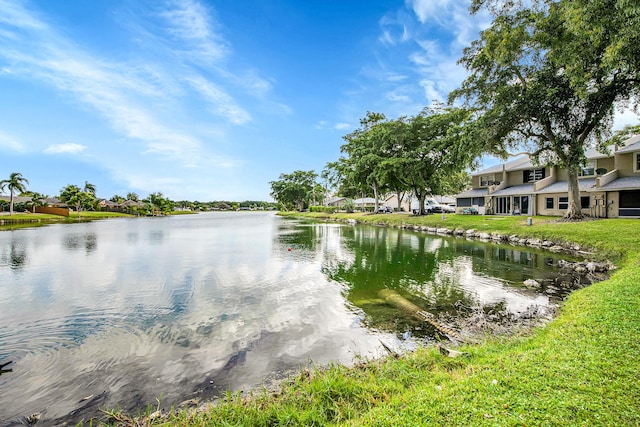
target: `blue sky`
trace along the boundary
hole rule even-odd
[[[85,180],[95,184],[100,198],[133,191],[142,196],[158,191],[175,200],[269,200],[269,181],[297,169],[321,171],[327,162],[337,160],[343,136],[355,129],[367,111],[382,112],[390,118],[416,114],[434,100],[441,100],[465,78],[466,71],[456,64],[463,50],[489,22],[487,16],[468,16],[468,0],[408,0],[404,1],[340,0],[65,0],[55,1],[1,0],[0,19],[0,178],[18,171],[30,181],[29,189],[54,196],[67,184],[84,185]],[[619,115],[615,126],[638,122],[634,114]]]

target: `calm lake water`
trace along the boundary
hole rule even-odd
[[[385,354],[379,340],[399,347],[434,338],[435,331],[417,325],[378,297],[380,289],[392,288],[430,312],[451,311],[464,307],[498,305],[514,313],[556,305],[548,296],[524,288],[522,281],[556,274],[555,264],[560,257],[548,253],[387,228],[304,222],[277,217],[273,213],[233,212],[158,218],[118,219],[13,230],[0,233],[0,365],[12,360],[12,372],[0,374],[0,423],[37,412],[44,414],[39,425],[59,425],[63,420],[76,421],[100,414],[100,407],[117,407],[135,412],[160,398],[165,409],[194,397],[209,398],[224,391],[259,387],[293,369],[337,361],[349,364],[359,357],[375,357]]]

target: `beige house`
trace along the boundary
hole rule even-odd
[[[456,212],[461,213],[472,206],[482,214],[508,215],[512,214],[531,215],[548,215],[561,216],[565,214],[568,207],[568,180],[567,171],[556,166],[546,167],[534,166],[528,156],[523,155],[510,162],[488,168],[472,174],[472,189],[456,195]],[[622,148],[611,147],[611,153],[607,155],[590,149],[587,153],[588,164],[582,168],[579,179],[582,212],[595,217],[640,217],[640,135],[628,139]]]

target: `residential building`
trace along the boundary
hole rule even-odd
[[[472,189],[456,195],[456,211],[461,214],[465,208],[474,207],[482,214],[508,215],[512,214],[531,215],[548,215],[561,216],[565,214],[568,208],[568,175],[566,170],[555,166],[534,166],[527,155],[522,155],[509,162],[491,167],[472,174]],[[580,200],[583,213],[596,217],[640,217],[640,135],[629,138],[621,148],[610,147],[610,154],[603,154],[593,150],[586,151],[587,165],[581,169],[579,178]]]

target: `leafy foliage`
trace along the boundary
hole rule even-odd
[[[167,198],[160,192],[156,192],[154,193],[150,193],[148,197],[142,200],[146,204],[147,212],[152,215],[165,215],[174,210],[175,203]]]
[[[26,191],[26,185],[30,182],[25,178],[23,177],[21,173],[15,172],[11,173],[9,178],[4,180],[0,181],[0,191],[4,191],[5,187],[9,190],[10,196],[10,215],[13,215],[14,194],[19,194]]]
[[[461,61],[471,73],[459,89],[450,94],[450,100],[462,99],[479,110],[478,122],[486,152],[506,157],[511,149],[523,149],[531,153],[534,163],[559,165],[568,171],[569,195],[568,217],[581,216],[577,173],[586,160],[585,151],[589,146],[604,149],[616,106],[624,106],[633,98],[637,99],[640,88],[639,38],[636,26],[629,27],[628,22],[640,22],[638,7],[627,1],[603,0],[507,2],[479,0],[474,2],[472,11],[486,6],[495,15],[492,25],[481,33],[481,37],[465,49]]]
[[[290,174],[280,174],[279,179],[275,181],[270,181],[271,189],[271,196],[277,201],[286,209],[296,209],[300,211],[304,210],[313,194],[313,192],[317,185],[316,181],[317,175],[314,171],[307,171],[297,170]]]
[[[346,156],[327,166],[337,171],[336,175],[343,181],[339,193],[344,196],[358,196],[358,191],[367,188],[372,191],[376,201],[381,193],[388,192],[396,193],[399,200],[404,192],[411,191],[418,200],[424,214],[424,200],[430,194],[443,194],[460,191],[467,181],[460,177],[465,175],[464,170],[473,164],[474,158],[480,152],[472,131],[471,112],[465,109],[436,106],[425,110],[415,117],[403,117],[396,120],[385,120],[384,115],[370,112],[361,121],[361,128],[344,137],[347,142],[341,149]]]
[[[59,199],[68,205],[73,206],[78,215],[79,219],[81,210],[87,210],[92,208],[96,200],[94,192],[81,190],[78,186],[70,184],[60,190]],[[85,181],[85,188],[87,188],[86,184],[89,184]],[[91,186],[87,189],[91,190]],[[96,191],[94,187],[92,191]]]

